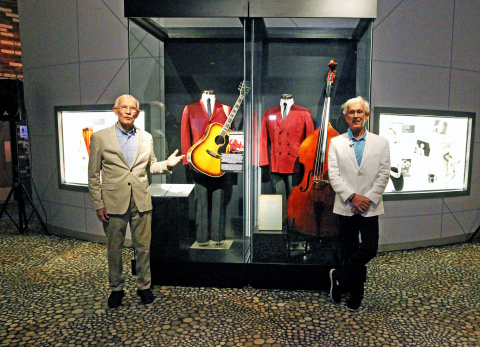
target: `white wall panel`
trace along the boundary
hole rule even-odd
[[[22,60],[24,68],[28,69],[47,66],[78,62],[77,10],[77,0],[18,0],[20,23],[20,30],[22,49]]]
[[[474,232],[480,225],[480,209],[475,209],[477,210],[472,210],[460,212],[457,212],[453,213],[453,215],[460,225],[463,231],[468,234]]]
[[[68,64],[47,67],[40,69],[28,70],[24,72],[25,105],[28,117],[29,133],[32,135],[42,135],[55,136],[55,125],[54,106],[63,105],[74,105],[79,104],[80,100],[79,87],[79,73],[78,64]]]
[[[375,21],[375,26],[379,25],[382,21],[386,19],[389,15],[395,11],[397,6],[402,5],[400,4],[406,0],[397,0],[383,1],[379,0],[377,3],[377,17]]]
[[[53,137],[45,136],[37,136],[32,138],[32,160],[31,165],[36,188],[41,200],[45,203],[54,203],[75,206],[85,208],[83,194],[76,192],[59,189],[58,178],[58,168],[56,152],[56,142]]]
[[[118,96],[129,93],[128,84],[128,59],[119,59],[117,60],[103,61],[80,63],[81,86],[82,94],[82,105],[107,104],[113,104]]]
[[[48,215],[48,224],[58,227],[78,232],[86,232],[85,210],[84,208],[63,204],[48,202],[49,203],[44,203],[45,209]]]
[[[480,72],[480,22],[479,18],[480,8],[480,1],[464,0],[455,0],[455,24],[453,34],[453,54],[452,67],[456,68],[476,71]]]
[[[480,143],[480,97],[479,99],[480,91],[480,72],[467,71],[465,70],[452,69],[451,87],[450,94],[450,110],[474,112],[477,114],[476,124],[475,141]],[[480,59],[476,64],[480,67]]]
[[[379,106],[431,109],[440,109],[444,110],[448,109],[449,81],[450,72],[449,69],[429,66],[419,66],[408,64],[389,63],[373,61],[372,84],[372,106]]]
[[[58,180],[57,161],[55,143],[53,136],[30,136],[31,154],[31,173],[35,180],[34,180],[36,192],[31,193],[36,198],[38,193],[40,200],[44,201],[47,190],[58,189]]]
[[[373,59],[377,61],[399,62],[423,65],[449,67],[451,55],[453,19],[453,0],[405,0],[386,18],[374,26],[374,46]]]
[[[427,216],[402,217],[390,218],[380,218],[380,244],[412,243],[424,240],[438,239],[441,234],[441,215],[431,215]]]
[[[386,216],[391,217],[406,217],[410,216],[423,215],[438,214],[442,213],[442,199],[423,199],[419,200],[415,200],[413,203],[412,200],[386,201],[384,203]]]
[[[78,0],[78,8],[80,61],[87,61],[110,60],[122,58],[128,58],[128,49],[127,20],[123,14],[123,1],[105,0],[101,1],[95,0]]]
[[[463,230],[459,221],[456,216],[450,213],[445,213],[442,217],[442,229],[440,237],[443,238],[455,236],[460,235],[465,235],[465,240],[467,237],[466,232]]]

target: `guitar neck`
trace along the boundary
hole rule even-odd
[[[244,98],[244,96],[242,93],[238,98],[232,110],[227,118],[227,120],[224,125],[220,133],[220,136],[225,137],[227,132],[230,128],[232,122]]]

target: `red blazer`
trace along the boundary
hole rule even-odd
[[[300,170],[300,165],[297,159],[299,154],[299,148],[304,139],[314,131],[314,125],[310,111],[306,108],[293,104],[287,117],[285,123],[283,120],[280,105],[278,105],[265,111],[263,115],[261,131],[260,150],[260,159],[259,166],[270,165],[271,172],[278,173],[298,173]],[[267,150],[270,143],[270,152]]]
[[[225,105],[223,105],[216,100],[210,117],[209,117],[205,106],[201,100],[199,101],[185,106],[182,116],[181,127],[181,153],[186,155],[189,149],[204,135],[205,131],[209,124],[214,123],[225,124],[228,114],[230,114],[232,107]],[[187,165],[188,163],[186,156],[183,159],[183,165]]]

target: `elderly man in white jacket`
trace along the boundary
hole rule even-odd
[[[328,156],[328,172],[331,185],[336,194],[333,212],[338,216],[340,231],[339,239],[341,246],[341,266],[330,270],[330,298],[335,303],[340,303],[342,292],[349,292],[351,297],[347,301],[347,308],[352,311],[356,311],[360,308],[364,292],[364,283],[366,279],[366,264],[377,255],[379,233],[378,216],[384,213],[382,195],[388,183],[390,171],[390,154],[388,140],[366,130],[365,126],[370,114],[369,103],[360,96],[347,101],[342,107],[344,117],[350,128],[346,133],[331,139]]]

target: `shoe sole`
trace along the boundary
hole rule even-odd
[[[107,300],[107,307],[111,309],[115,309],[121,306],[122,306],[123,303],[122,303],[124,296],[125,298],[125,294],[124,292],[121,296],[120,301],[118,305],[113,305],[113,304],[111,305]]]
[[[156,296],[152,291],[153,296],[151,298],[145,299],[137,293],[137,294],[140,298],[141,303],[145,305],[150,304],[154,302],[156,298]]]
[[[123,305],[121,304],[120,304],[116,306],[113,305],[111,306],[107,304],[108,308],[113,309],[115,309],[121,306]]]
[[[361,311],[361,307],[360,307],[356,309],[350,308],[347,306],[347,310],[351,311],[352,312],[357,312]]]
[[[336,304],[340,303],[341,300],[337,302],[334,301],[333,298],[332,294],[333,290],[333,285],[334,287],[333,280],[333,271],[335,271],[335,269],[331,269],[329,273],[330,283],[331,283],[330,290],[330,299],[332,302],[332,303]]]

